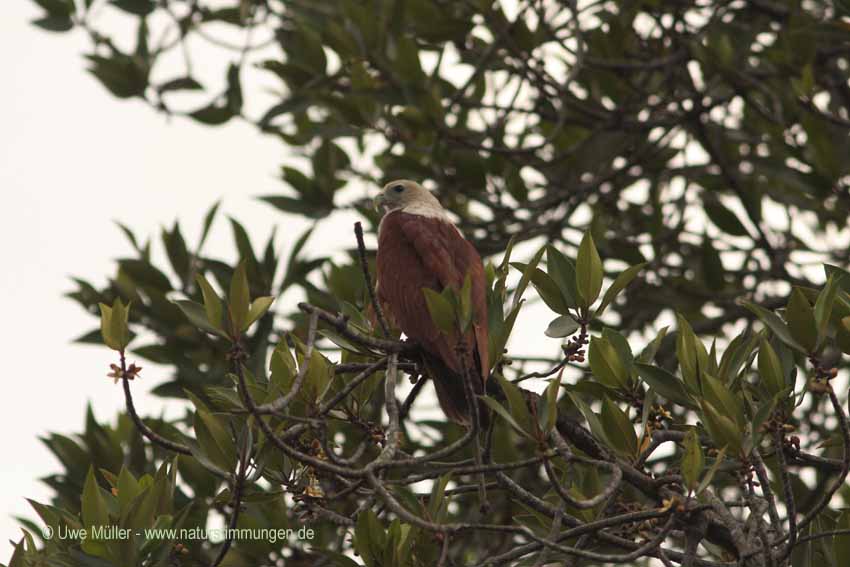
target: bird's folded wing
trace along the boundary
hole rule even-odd
[[[401,223],[401,228],[403,233],[413,246],[425,267],[435,275],[443,287],[448,286],[458,290],[462,287],[467,273],[472,279],[473,329],[482,378],[486,379],[489,372],[489,350],[487,324],[486,278],[480,257],[475,249],[459,232],[453,225],[439,219],[412,215]]]

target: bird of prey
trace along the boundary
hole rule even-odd
[[[433,194],[414,181],[398,180],[387,184],[374,201],[386,211],[379,225],[377,260],[377,293],[379,301],[400,330],[423,349],[425,369],[434,382],[440,406],[449,419],[459,424],[470,424],[470,412],[463,382],[465,370],[470,378],[473,392],[477,395],[484,393],[484,385],[489,373],[486,278],[481,258],[471,243],[466,240]],[[471,279],[472,322],[462,336],[443,334],[431,318],[423,290],[427,288],[440,292],[449,286],[459,293],[468,275]],[[486,419],[483,402],[479,404],[483,424]]]

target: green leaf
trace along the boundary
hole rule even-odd
[[[246,230],[243,225],[233,218],[229,218],[233,235],[234,241],[238,250],[241,261],[245,266],[246,274],[248,274],[249,270],[254,268],[258,262],[253,249],[250,238]]]
[[[518,283],[514,292],[512,304],[512,311],[515,311],[522,303],[522,297],[532,277],[532,275],[544,253],[549,248],[542,248],[537,251],[528,264],[526,264],[519,282]]]
[[[228,69],[227,76],[227,87],[226,91],[227,105],[228,109],[235,115],[239,115],[243,105],[243,97],[240,79],[240,66],[236,63],[231,63]]]
[[[486,395],[479,396],[479,398],[499,416],[500,416],[519,433],[527,437],[531,437],[519,424],[510,413],[507,409],[496,400]]]
[[[69,16],[57,15],[49,15],[32,21],[32,24],[47,31],[56,32],[66,32],[71,30],[74,26],[73,20]]]
[[[579,247],[576,264],[576,286],[583,307],[588,307],[594,303],[600,292],[604,274],[601,260],[592,238],[590,231],[586,231]]]
[[[126,467],[122,467],[119,473],[117,483],[119,510],[122,517],[128,510],[131,502],[140,492],[141,488],[137,480],[131,472]]]
[[[116,298],[111,308],[103,303],[99,304],[101,313],[101,333],[104,343],[110,348],[117,351],[124,351],[129,342],[129,329],[128,325],[129,309],[129,305],[125,307],[119,298]]]
[[[566,302],[563,294],[557,283],[545,272],[537,267],[530,271],[530,279],[540,297],[552,311],[562,315],[568,313],[569,306]],[[517,262],[511,262],[510,265],[521,272],[527,270],[528,264]]]
[[[669,326],[664,326],[656,336],[643,350],[637,357],[637,361],[642,363],[649,364],[655,357],[669,329]]]
[[[713,338],[710,349],[708,355],[708,366],[706,370],[711,374],[716,376],[719,370],[719,366],[717,358],[716,338]]]
[[[246,327],[247,318],[250,307],[250,294],[245,261],[241,261],[234,272],[231,280],[228,307],[234,335],[239,335]]]
[[[672,402],[691,409],[697,409],[697,405],[691,397],[682,381],[674,375],[659,367],[647,364],[636,362],[634,366],[642,379],[648,385],[660,395]]]
[[[595,378],[604,385],[614,389],[626,389],[628,386],[628,381],[629,377],[625,366],[621,360],[619,354],[612,344],[605,337],[593,337],[590,344],[589,351],[590,367]]]
[[[702,378],[702,389],[703,399],[707,400],[716,409],[723,415],[733,420],[737,428],[742,431],[745,427],[746,423],[742,398],[740,392],[734,392],[725,384],[715,377],[705,372]]]
[[[824,264],[825,277],[835,276],[840,289],[846,293],[850,293],[850,272],[840,267],[829,264]]]
[[[221,105],[214,103],[190,113],[189,116],[198,122],[208,125],[214,126],[223,124],[229,121],[235,115],[227,105]]]
[[[737,427],[733,421],[724,415],[721,415],[715,407],[706,400],[702,400],[700,404],[702,411],[702,416],[703,422],[714,444],[719,448],[725,448],[735,455],[737,455],[741,452],[743,437],[743,432]]]
[[[159,85],[156,89],[161,93],[185,90],[203,90],[203,86],[196,80],[190,76],[185,76],[179,77],[167,81]]]
[[[703,202],[705,212],[711,221],[720,229],[728,234],[735,236],[749,236],[747,230],[734,213],[717,200],[709,199],[704,199]]]
[[[561,290],[555,282],[547,273],[537,267],[532,273],[531,281],[539,295],[546,305],[555,312],[561,314],[567,314],[570,306],[567,302]]]
[[[637,455],[638,449],[638,440],[631,422],[626,414],[614,403],[607,397],[603,397],[600,419],[609,441],[613,444],[614,448],[624,456],[630,459],[634,459]]]
[[[61,16],[70,17],[73,11],[73,3],[66,0],[34,0],[36,4],[37,4],[49,14],[57,16]]]
[[[324,75],[326,71],[327,61],[320,35],[302,22],[294,27],[294,31],[286,32],[284,44],[286,51],[290,56],[292,64],[312,74],[319,75]]]
[[[295,339],[296,341],[298,365],[300,369],[304,364],[308,364],[306,376],[299,397],[311,404],[319,401],[326,392],[332,378],[332,368],[330,362],[318,349],[314,348],[308,361],[306,358],[306,345],[299,340]]]
[[[101,303],[99,304],[101,316],[101,333],[104,343],[110,348],[119,351],[118,342],[112,335],[112,308],[105,304]]]
[[[223,333],[224,331],[224,314],[222,301],[206,278],[201,274],[196,274],[196,281],[202,292],[207,320],[211,327]]]
[[[826,333],[837,294],[840,288],[840,282],[841,276],[836,276],[830,275],[824,287],[819,294],[816,301],[814,309],[814,316],[817,326],[817,343],[820,344]]]
[[[747,301],[741,301],[741,304],[752,312],[781,340],[789,346],[800,352],[807,353],[807,350],[799,343],[794,338],[785,322],[774,313],[762,307]]]
[[[221,203],[220,201],[216,201],[211,207],[205,215],[201,235],[198,244],[198,253],[199,253],[207,239]]]
[[[560,315],[560,316],[551,321],[544,333],[548,336],[554,338],[563,338],[571,335],[581,327],[570,315]]]
[[[228,471],[234,468],[237,457],[235,444],[222,419],[204,409],[196,408],[194,419],[194,428],[199,445],[206,456],[221,469]]]
[[[791,296],[787,305],[785,314],[791,334],[796,342],[804,348],[806,353],[813,352],[817,344],[818,331],[813,310],[808,300],[799,288],[795,287],[792,291]]]
[[[221,331],[210,324],[207,318],[207,314],[204,306],[189,300],[176,300],[175,303],[193,325],[212,334],[222,335]]]
[[[724,461],[726,453],[726,448],[724,447],[719,450],[711,467],[703,477],[697,488],[696,493],[699,494],[705,490],[706,488],[710,486],[713,479],[720,466]]]
[[[122,10],[138,16],[148,16],[156,7],[152,0],[110,0],[110,3]]]
[[[139,529],[150,528],[155,524],[160,501],[167,491],[163,477],[159,471],[153,479],[147,474],[140,479],[140,486],[141,490],[129,505],[126,513],[122,515],[121,524],[123,528]]]
[[[279,210],[288,213],[302,215],[310,218],[319,219],[324,217],[331,213],[331,209],[324,205],[311,202],[301,198],[295,198],[284,196],[267,196],[260,199]]]
[[[171,284],[167,276],[145,259],[122,259],[118,262],[120,268],[132,279],[133,283],[146,289],[150,289],[162,293],[166,293],[172,290]]]
[[[628,286],[634,278],[646,264],[646,261],[629,267],[618,275],[610,287],[606,290],[601,303],[595,314],[598,318],[604,311],[616,298],[619,293]]]
[[[767,340],[762,340],[759,350],[758,357],[758,369],[763,383],[770,394],[775,395],[785,388],[785,381],[781,363],[774,349]]]
[[[601,441],[606,445],[614,447],[613,441],[608,439],[607,432],[599,417],[581,397],[577,392],[568,391],[567,394],[574,404],[584,416],[593,435],[596,439]]]
[[[544,434],[548,434],[554,428],[557,418],[557,397],[561,384],[561,374],[557,378],[551,379],[543,395],[541,395],[538,401],[538,424],[541,430]]]
[[[447,485],[451,479],[452,474],[450,473],[443,475],[433,484],[428,504],[428,518],[438,522],[442,521],[440,518],[446,514],[447,504],[445,497],[445,490]]]
[[[718,252],[714,247],[711,239],[704,235],[701,247],[701,251],[702,269],[705,282],[709,289],[714,290],[719,290],[723,288],[725,284],[725,271],[722,261]]]
[[[684,453],[681,468],[686,487],[690,490],[694,490],[697,486],[704,467],[704,458],[698,436],[695,429],[691,428],[687,433],[684,440]]]
[[[248,329],[251,325],[259,319],[268,311],[275,299],[273,296],[263,296],[255,299],[251,304],[243,331]]]
[[[386,532],[375,514],[370,508],[360,513],[355,524],[354,537],[354,548],[356,552],[366,563],[370,567],[379,567],[383,564],[380,560],[386,547]]]
[[[83,526],[87,529],[96,526],[105,526],[110,524],[106,501],[97,482],[93,468],[90,468],[86,477],[81,499],[81,510]]]
[[[162,239],[171,265],[175,273],[185,282],[187,276],[190,272],[191,261],[184,237],[182,235],[179,224],[176,221],[171,231],[164,229],[162,231]]]
[[[496,377],[505,395],[508,402],[508,409],[515,422],[520,426],[521,431],[525,432],[532,437],[535,429],[533,423],[529,410],[524,397],[520,389],[498,373]]]
[[[129,305],[125,307],[120,299],[116,299],[112,308],[111,326],[110,333],[113,339],[117,341],[119,347],[117,350],[124,350],[129,342],[129,330],[128,326],[129,312]]]
[[[455,330],[455,309],[451,302],[443,295],[428,287],[422,289],[429,312],[432,320],[440,331],[446,334],[452,334]]]
[[[760,405],[753,416],[750,427],[751,445],[755,448],[758,444],[762,435],[761,426],[772,416],[778,400],[783,394],[779,394],[770,398]],[[786,395],[792,391],[790,388],[786,390]]]
[[[554,281],[561,293],[563,302],[567,306],[571,307],[577,305],[578,296],[579,292],[576,286],[576,271],[571,261],[563,254],[553,246],[547,245],[545,248],[547,259],[547,264],[548,276]]]
[[[110,57],[106,57],[98,55],[86,55],[91,65],[88,70],[94,76],[116,97],[124,99],[137,96],[143,97],[148,84],[148,77],[149,69],[141,59],[114,52]]]
[[[390,58],[394,64],[393,69],[406,83],[413,84],[419,84],[422,80],[424,75],[422,69],[417,46],[415,40],[405,35],[397,34],[394,48],[389,51]]]
[[[627,383],[631,386],[631,371],[634,358],[631,348],[627,340],[622,334],[611,328],[605,327],[602,332],[602,338],[606,339],[614,348],[617,351],[619,359],[624,367],[627,379]]]
[[[494,307],[491,304],[491,309],[488,314],[489,323],[488,350],[491,369],[495,367],[504,358],[505,352],[505,346],[510,336],[517,317],[521,309],[524,302],[520,296],[514,299],[518,302],[512,306],[508,316],[503,319],[501,304]]]
[[[681,314],[677,313],[677,319],[678,331],[676,341],[676,352],[685,385],[691,393],[699,393],[701,374],[708,370],[708,354],[703,343],[696,335],[688,322]]]
[[[745,332],[735,337],[728,345],[722,356],[717,374],[720,379],[727,383],[731,382],[747,359],[758,341],[760,335],[751,335]]]

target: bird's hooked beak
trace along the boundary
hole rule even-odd
[[[382,211],[384,207],[385,203],[385,196],[382,192],[377,195],[373,200],[373,206],[376,211]]]

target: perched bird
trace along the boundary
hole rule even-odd
[[[433,380],[441,407],[450,420],[463,424],[470,423],[470,413],[463,382],[465,366],[475,395],[482,395],[489,372],[486,278],[481,258],[473,246],[465,239],[434,195],[417,183],[409,180],[399,180],[386,184],[374,202],[386,211],[379,226],[377,258],[377,293],[379,302],[403,333],[423,348],[425,368]],[[448,286],[459,292],[468,274],[471,278],[472,323],[462,337],[448,335],[441,332],[433,321],[427,306],[423,287],[440,292]],[[479,401],[482,424],[487,420],[484,404]]]

